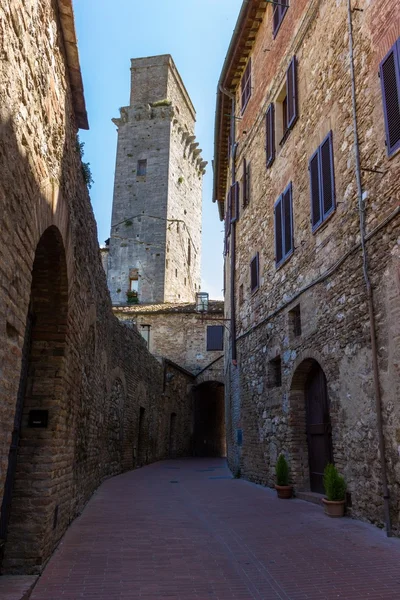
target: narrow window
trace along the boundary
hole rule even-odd
[[[300,304],[299,304],[289,311],[289,321],[290,337],[295,338],[300,337],[302,332],[301,325],[301,319]]]
[[[252,260],[250,264],[251,293],[257,290],[259,286],[259,253],[257,253]]]
[[[144,160],[138,160],[137,167],[137,176],[146,176],[147,168],[147,159],[142,159]]]
[[[273,33],[274,39],[277,34],[280,27],[289,5],[289,0],[272,0],[273,4]]]
[[[276,267],[278,267],[293,253],[293,214],[292,191],[292,184],[290,183],[275,203],[274,211],[275,231],[275,255]]]
[[[250,202],[250,164],[243,158],[243,163],[242,192],[242,196],[243,200],[242,203],[244,209]]]
[[[230,191],[230,197],[231,217],[230,222],[232,223],[238,220],[239,216],[239,192],[240,188],[238,182],[236,182],[231,186]]]
[[[142,336],[146,343],[147,348],[149,348],[150,338],[150,325],[141,325],[140,328],[140,332]]]
[[[207,351],[223,351],[223,326],[217,325],[219,326],[207,326]]]
[[[380,66],[380,75],[383,103],[385,125],[386,137],[386,143],[388,156],[391,156],[394,152],[400,148],[400,37],[381,63]]]
[[[187,253],[187,265],[190,266],[191,264],[191,246],[190,239],[188,240]]]
[[[229,241],[231,222],[231,190],[229,190],[227,197],[226,203],[225,224],[225,236],[224,253],[226,256],[229,252]]]
[[[267,168],[273,164],[275,157],[275,124],[274,105],[275,104],[271,103],[267,110],[266,115],[266,164]]]
[[[241,110],[242,115],[246,107],[248,102],[251,95],[251,58],[250,58],[245,69],[242,79],[241,84]]]
[[[279,356],[269,362],[268,367],[268,387],[271,388],[281,387],[282,383],[281,366],[281,357]]]
[[[317,149],[311,158],[309,163],[310,181],[310,191],[311,213],[312,230],[315,231],[335,209],[335,197],[334,178],[333,157],[332,132],[330,132],[323,142]]]
[[[244,288],[242,283],[239,288],[239,305],[242,305],[244,301]]]
[[[134,276],[130,278],[129,289],[130,292],[138,292],[138,276]]]
[[[178,271],[179,270],[175,269],[175,276],[178,277]]]
[[[270,125],[275,133],[274,134],[276,140],[279,140],[279,145],[282,146],[286,140],[298,117],[297,82],[297,63],[295,55],[291,61],[287,70],[285,82],[276,97],[274,113],[269,115]],[[272,158],[272,162],[274,157],[270,152],[267,152],[267,166],[269,166],[268,161],[268,153]],[[275,139],[270,147],[274,148]]]

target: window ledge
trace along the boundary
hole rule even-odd
[[[292,249],[288,255],[283,259],[282,259],[280,263],[275,265],[276,271],[280,270],[290,259],[293,255],[294,253],[294,249]]]
[[[335,206],[331,212],[327,215],[321,223],[314,228],[312,228],[312,233],[314,234],[321,231],[324,226],[328,223],[336,212],[336,204]]]

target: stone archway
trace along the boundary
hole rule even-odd
[[[194,427],[193,450],[194,456],[226,456],[225,404],[224,399],[224,384],[217,381],[206,381],[193,388],[194,402]]]
[[[72,406],[66,402],[66,385],[64,365],[67,345],[68,325],[68,282],[65,252],[60,232],[54,225],[44,232],[37,246],[33,265],[30,303],[28,313],[18,394],[5,488],[1,513],[3,543],[2,572],[39,573],[69,521],[69,489],[72,481],[73,449],[72,437],[69,432]]]
[[[294,372],[289,393],[289,404],[290,446],[292,479],[298,490],[310,491],[323,493],[322,478],[323,470],[326,464],[333,461],[332,443],[329,400],[325,373],[318,361],[313,358],[307,358],[300,363]]]

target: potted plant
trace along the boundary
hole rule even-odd
[[[277,491],[278,498],[283,499],[288,499],[292,497],[293,487],[289,483],[289,467],[284,455],[280,454],[275,467],[276,477],[276,483],[275,488]]]
[[[323,482],[326,494],[326,498],[323,498],[323,502],[326,514],[332,517],[342,517],[344,514],[345,504],[346,484],[344,479],[338,472],[336,468],[333,464],[329,463],[324,470]]]
[[[127,301],[129,304],[134,303],[138,303],[138,292],[136,291],[126,291]]]

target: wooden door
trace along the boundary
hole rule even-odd
[[[324,493],[323,480],[323,472],[326,465],[333,460],[331,428],[329,408],[329,401],[327,391],[326,379],[323,371],[320,366],[316,363],[313,367],[307,379],[305,388],[306,406],[306,419],[311,491],[320,493]]]

